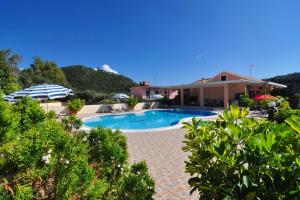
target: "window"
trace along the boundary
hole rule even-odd
[[[222,80],[220,81],[226,81],[227,80],[227,76],[225,75],[221,75],[220,79]]]

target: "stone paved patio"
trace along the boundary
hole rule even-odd
[[[187,154],[182,151],[183,142],[186,131],[183,129],[174,129],[172,130],[150,132],[130,132],[124,133],[128,138],[129,158],[130,162],[133,162],[142,160],[146,160],[148,166],[152,177],[155,179],[156,191],[155,199],[164,200],[193,200],[200,199],[196,191],[192,196],[189,193],[191,189],[187,182],[190,177],[189,174],[185,173],[185,165],[184,161],[187,160]],[[86,113],[82,114],[78,114],[77,117],[83,118],[98,115],[97,113]],[[217,116],[213,116],[204,120],[215,120]]]
[[[156,192],[155,199],[167,200],[188,199],[200,199],[197,195],[190,196],[189,192],[191,188],[189,186],[187,182],[190,175],[185,173],[185,165],[184,161],[187,159],[187,155],[180,149],[183,145],[182,141],[184,138],[185,130],[181,129],[172,130],[157,132],[135,133],[124,133],[128,138],[128,142],[130,162],[146,160],[152,176],[155,180],[156,186]]]

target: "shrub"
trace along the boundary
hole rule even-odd
[[[209,122],[203,123],[194,119],[192,124],[184,123],[184,127],[189,131],[185,137],[183,150],[190,153],[189,159],[186,163],[186,171],[190,173],[192,177],[188,182],[193,188],[191,192],[198,191],[202,199],[300,199],[300,170],[299,133],[297,133],[285,123],[279,124],[264,120],[260,120],[244,117],[248,114],[248,109],[240,109],[233,105],[230,110],[225,110],[223,114],[219,116],[217,122]],[[294,126],[297,130],[296,120],[294,120]]]
[[[104,99],[100,101],[100,104],[114,104],[118,103],[118,101],[113,99]]]
[[[81,127],[83,123],[81,119],[78,118],[74,115],[72,115],[62,119],[62,121],[61,121],[63,126],[66,131],[71,132],[74,130],[76,131]]]
[[[119,194],[119,199],[126,200],[137,200],[144,199],[151,200],[154,192],[154,183],[153,179],[149,177],[148,173],[148,169],[146,163],[142,161],[138,163],[134,163],[127,171],[125,176],[121,179],[121,183],[119,187],[120,187],[118,192]]]
[[[241,107],[248,107],[250,108],[256,106],[256,102],[252,99],[248,97],[250,96],[244,95],[243,95],[239,98],[238,105]]]
[[[84,99],[86,104],[94,104],[99,103],[102,99],[107,98],[109,98],[109,95],[107,94],[99,93],[93,90],[86,90],[82,91],[77,91],[76,93],[76,97],[82,99]]]
[[[0,100],[3,100],[5,96],[3,91],[0,89]]]
[[[158,100],[158,102],[159,102],[164,106],[170,106],[172,104],[172,100],[166,97],[163,98]]]
[[[95,170],[97,174],[104,175],[105,179],[111,186],[106,192],[106,196],[111,197],[122,199],[152,199],[154,192],[154,183],[153,179],[149,176],[148,169],[145,162],[136,163],[131,166],[132,167],[128,166],[128,155],[126,137],[119,131],[114,132],[110,129],[97,128],[91,131],[88,140],[90,148],[90,156],[89,160]]]
[[[28,130],[40,122],[44,121],[46,117],[46,114],[44,110],[39,104],[39,102],[35,100],[30,97],[25,97],[20,100],[15,104],[13,106],[14,112],[18,114],[19,122],[20,126],[19,126],[22,131]]]
[[[300,110],[295,110],[290,107],[289,101],[286,100],[288,99],[285,99],[279,96],[276,101],[275,103],[277,108],[277,112],[275,113],[274,120],[275,120],[279,123],[283,123],[287,118],[289,118],[294,115],[296,116],[300,116]]]
[[[138,103],[138,98],[137,98],[133,96],[132,96],[128,99],[127,103],[131,111],[132,110],[133,110]]]
[[[18,127],[19,120],[17,116],[13,111],[11,107],[8,102],[2,101],[0,99],[0,143],[4,140],[15,136],[15,133]]]
[[[0,199],[86,199],[118,199],[125,191],[120,187],[124,182],[128,182],[127,177],[134,176],[131,174],[138,174],[138,177],[130,181],[130,186],[126,185],[128,191],[134,197],[142,197],[146,195],[150,200],[154,191],[154,183],[152,182],[146,167],[129,166],[126,137],[118,131],[113,132],[109,129],[97,129],[92,131],[90,135],[81,131],[79,134],[70,134],[64,130],[63,124],[50,117],[40,110],[41,109],[34,100],[27,98],[14,105],[12,105],[0,100],[0,129],[1,133],[0,148]],[[69,116],[70,121],[76,120],[76,116]],[[141,173],[135,172],[135,168],[139,168]]]
[[[50,111],[46,113],[47,120],[48,119],[55,119],[56,117],[56,112],[52,110],[50,110]]]
[[[71,112],[72,115],[77,114],[77,112],[79,112],[81,110],[85,103],[85,101],[78,98],[74,98],[76,99],[73,99],[69,101],[68,102],[68,107]]]
[[[54,198],[59,199],[68,199],[77,196],[85,196],[84,192],[92,182],[94,175],[93,169],[88,164],[88,156],[87,145],[75,137],[72,137],[66,134],[60,124],[54,120],[49,120],[38,124],[31,129],[20,134],[17,138],[1,144],[0,151],[0,167],[1,177],[0,182],[3,183],[5,188],[11,188],[8,190],[11,196],[14,191],[18,192],[21,189],[25,191],[22,195],[22,199],[31,199],[32,193],[38,199]],[[30,185],[31,190],[28,189]]]
[[[90,162],[97,166],[98,172],[104,176],[112,183],[116,183],[118,179],[119,179],[121,175],[122,169],[126,163],[128,158],[127,146],[126,137],[119,132],[121,131],[116,131],[114,132],[110,129],[96,128],[98,129],[91,130],[89,138],[89,146],[91,147],[90,156]]]

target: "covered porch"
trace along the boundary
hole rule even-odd
[[[227,107],[235,101],[239,96],[243,94],[248,95],[251,99],[260,94],[264,94],[273,89],[275,86],[270,84],[260,83],[255,83],[248,81],[249,82],[242,81],[244,82],[231,82],[227,81],[226,83],[223,82],[211,84],[204,84],[194,85],[196,84],[187,85],[175,86],[168,88],[173,91],[176,90],[177,94],[173,100],[173,104],[182,107],[192,106],[207,107]]]

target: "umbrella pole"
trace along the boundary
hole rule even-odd
[[[48,101],[46,99],[47,110],[47,114],[48,112]]]

